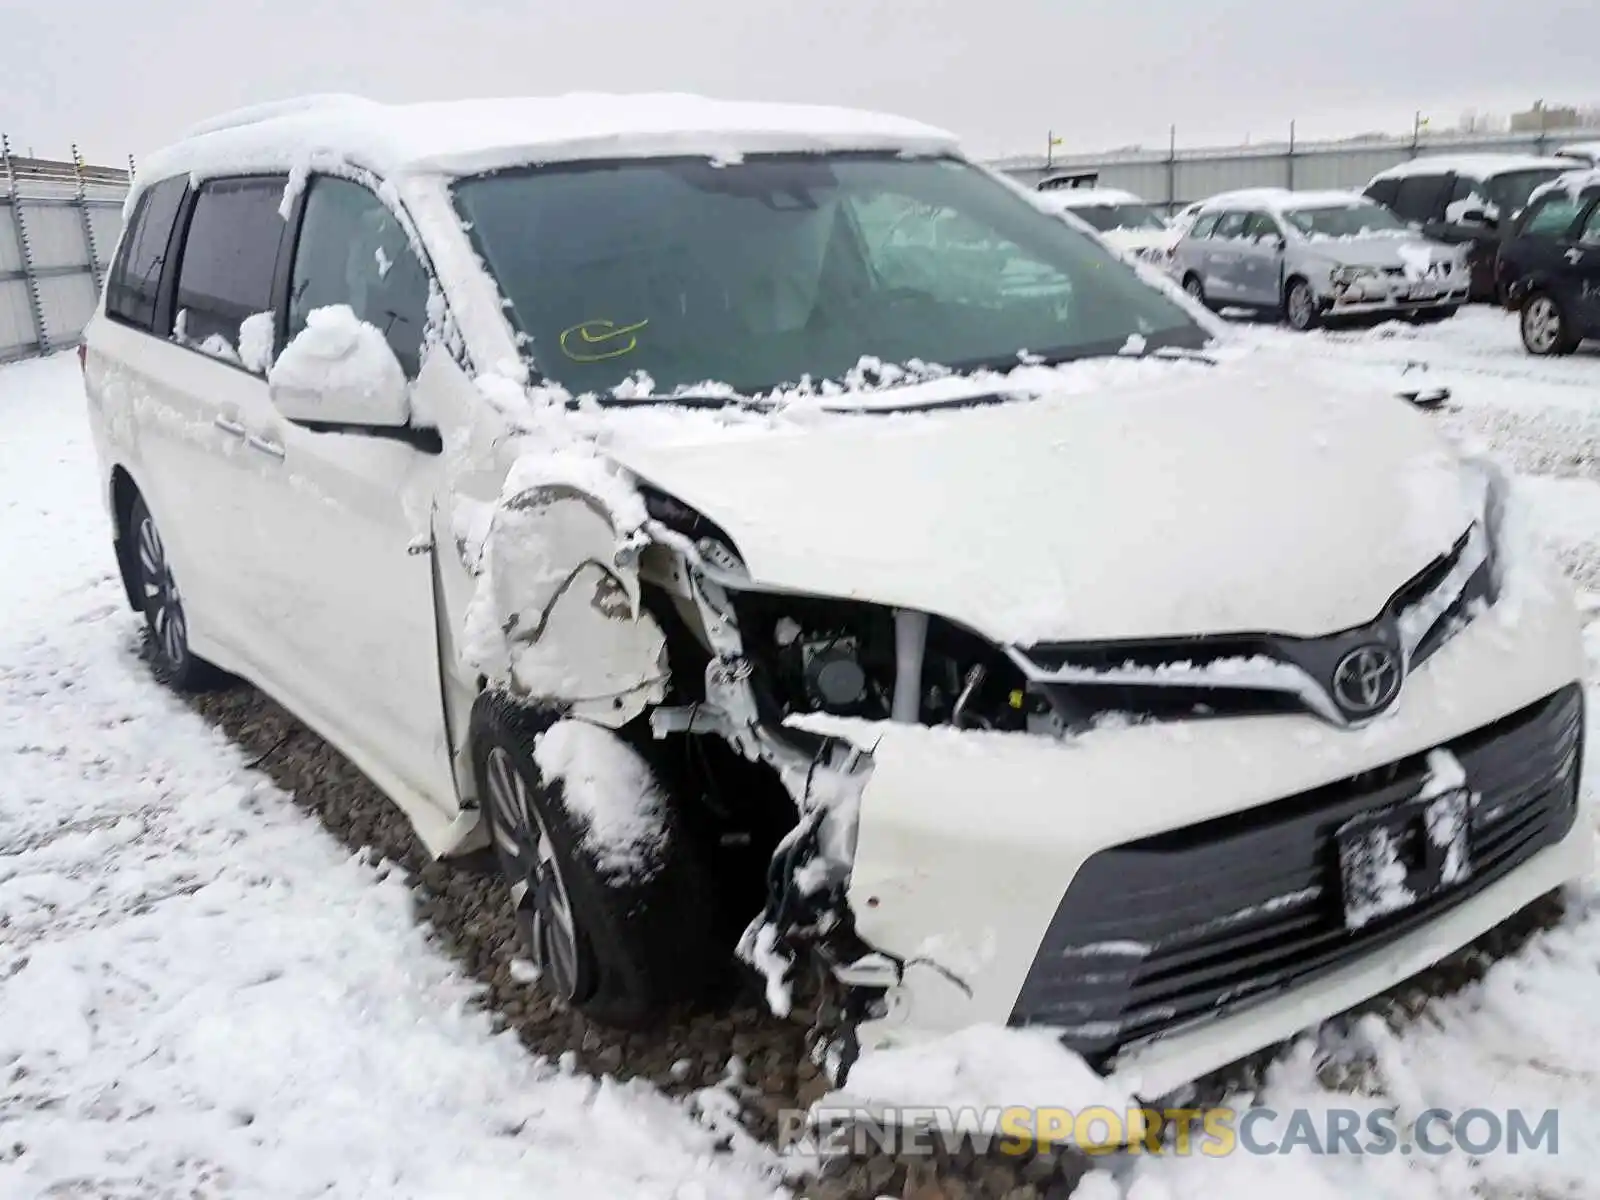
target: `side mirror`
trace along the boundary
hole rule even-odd
[[[311,311],[306,328],[289,343],[266,376],[272,403],[285,419],[300,424],[393,428],[407,426],[411,418],[409,389],[403,368],[380,330],[359,320],[349,306],[337,305]]]

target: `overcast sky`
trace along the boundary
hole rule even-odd
[[[1280,138],[1295,117],[1300,138],[1339,136],[1378,127],[1409,131],[1414,108],[1452,126],[1465,108],[1508,111],[1536,100],[1600,103],[1600,7],[1589,0],[1047,0],[604,0],[596,4],[491,0],[0,0],[0,125],[19,150],[60,158],[76,140],[91,160],[113,163],[150,152],[195,119],[229,107],[311,91],[352,91],[391,100],[603,90],[680,90],[727,97],[836,103],[898,112],[953,129],[982,155],[1041,151],[1052,127],[1073,151],[1166,142],[1168,124],[1176,121],[1180,146]]]

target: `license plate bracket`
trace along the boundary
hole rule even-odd
[[[1471,877],[1470,832],[1471,792],[1462,786],[1356,815],[1335,830],[1346,929],[1355,932],[1378,920],[1411,909],[1464,882]]]

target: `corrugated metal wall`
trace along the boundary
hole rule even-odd
[[[95,306],[121,227],[121,207],[127,191],[127,172],[84,166],[75,159],[64,162],[12,157],[8,143],[0,138],[0,363],[75,346]]]
[[[1361,189],[1376,173],[1416,156],[1440,153],[1494,153],[1547,154],[1567,142],[1600,139],[1595,129],[1516,135],[1449,135],[1376,141],[1264,145],[1221,148],[1110,152],[1102,155],[1055,155],[1048,166],[1042,156],[998,161],[991,164],[1030,186],[1051,175],[1090,171],[1098,172],[1100,185],[1127,189],[1153,203],[1174,209],[1221,192],[1251,187],[1288,187],[1296,189]]]

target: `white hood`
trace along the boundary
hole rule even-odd
[[[1110,245],[1123,252],[1136,254],[1143,250],[1164,249],[1174,241],[1171,229],[1161,228],[1146,228],[1140,229],[1118,228],[1102,232],[1100,236]]]
[[[1475,515],[1470,489],[1424,416],[1390,394],[1333,390],[1317,383],[1307,362],[1263,353],[1240,365],[1173,364],[1160,381],[961,410],[912,415],[867,414],[830,420],[811,429],[689,445],[613,444],[607,451],[626,468],[703,512],[728,532],[758,585],[923,609],[967,625],[1001,642],[1030,643],[1255,631],[1318,636],[1370,621],[1397,589],[1455,542]]]

